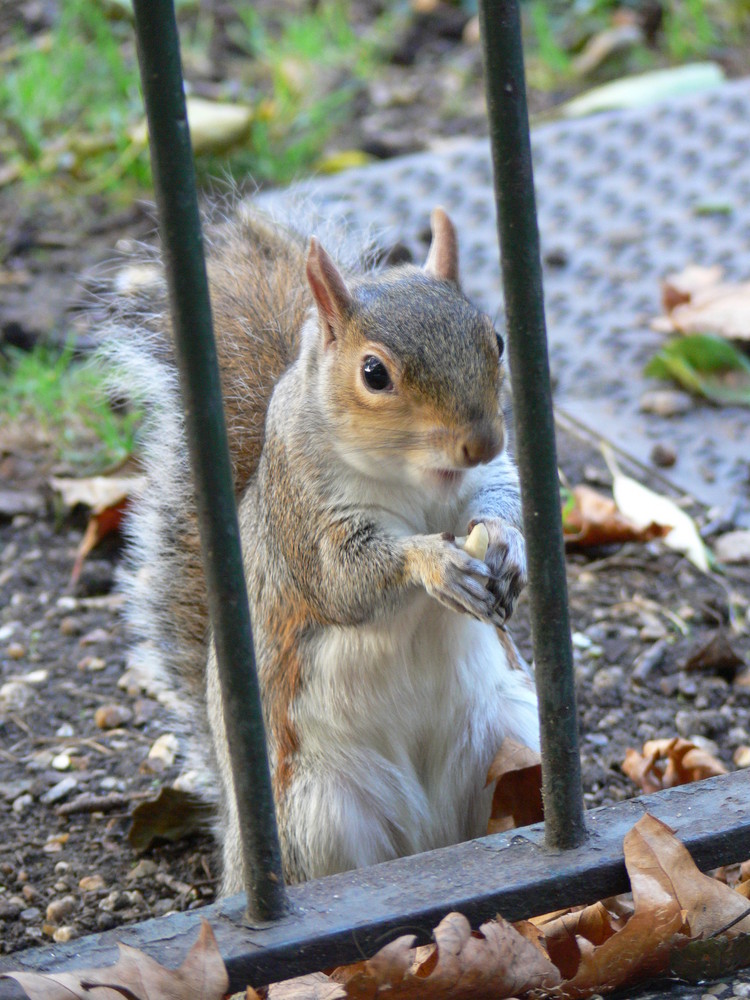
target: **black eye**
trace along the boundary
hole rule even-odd
[[[374,391],[382,391],[388,389],[392,384],[390,376],[387,369],[382,361],[375,356],[367,356],[364,361],[362,371],[364,381],[368,388]]]
[[[504,352],[504,340],[500,333],[496,333],[496,337],[498,350],[498,356],[502,359]]]

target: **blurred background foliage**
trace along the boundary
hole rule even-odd
[[[282,183],[313,169],[332,169],[381,154],[375,142],[350,144],[347,131],[369,107],[410,100],[405,81],[418,72],[423,55],[439,89],[443,65],[463,74],[463,85],[481,87],[474,0],[290,0],[280,3],[177,0],[188,94],[240,109],[233,132],[198,142],[200,176],[223,174],[253,178],[256,183]],[[27,189],[98,194],[125,200],[149,191],[149,164],[144,137],[129,0],[60,0],[53,2],[8,0],[0,17],[0,190],[23,183]],[[732,76],[746,72],[750,17],[750,0],[528,0],[523,5],[531,109],[549,107],[588,86],[623,75],[692,60],[719,60]],[[462,106],[461,86],[452,86],[442,110],[446,121]],[[333,157],[324,154],[338,134]]]

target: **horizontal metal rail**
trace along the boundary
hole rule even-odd
[[[646,811],[671,826],[689,849],[697,865],[704,870],[750,858],[750,771],[741,771],[587,812],[589,838],[584,846],[558,853],[545,849],[542,824],[290,887],[287,892],[292,909],[284,918],[259,930],[243,925],[244,895],[237,896],[202,908],[123,927],[68,943],[18,953],[0,958],[0,972],[18,970],[58,971],[106,965],[115,961],[118,940],[141,949],[166,966],[178,967],[195,939],[201,919],[210,921],[229,971],[231,992],[362,959],[403,933],[416,933],[423,942],[447,911],[462,911],[475,926],[499,913],[511,920],[608,897],[629,888],[623,861],[623,837]],[[24,995],[14,983],[0,980],[0,1000],[17,1000]]]

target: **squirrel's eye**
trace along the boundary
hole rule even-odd
[[[382,361],[375,356],[369,356],[365,358],[362,369],[363,379],[367,387],[374,391],[382,391],[388,389],[392,384],[390,376],[386,367]]]
[[[504,352],[504,340],[500,333],[496,333],[496,336],[498,351],[499,358],[502,359]]]

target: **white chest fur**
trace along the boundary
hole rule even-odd
[[[375,863],[398,855],[422,851],[484,834],[489,813],[490,793],[484,786],[488,767],[503,738],[509,734],[529,745],[538,746],[536,701],[524,673],[510,669],[503,647],[492,627],[446,609],[423,593],[415,593],[390,621],[353,628],[329,628],[316,638],[312,653],[315,665],[293,713],[301,747],[300,774],[305,776],[296,791],[317,801],[306,817],[320,815],[321,831],[309,830],[310,841],[321,840],[311,853],[327,859],[318,874],[332,870]],[[331,815],[341,817],[339,843],[331,845]]]

